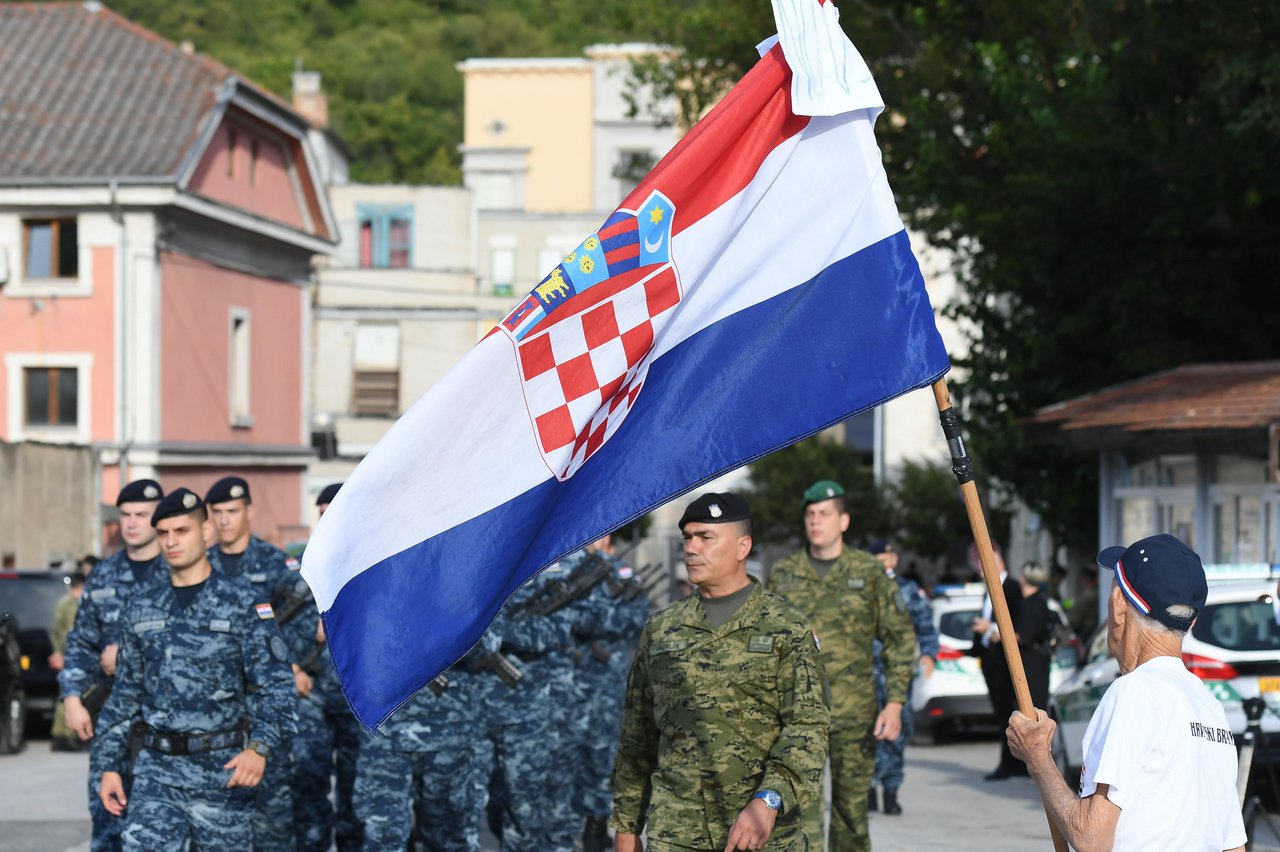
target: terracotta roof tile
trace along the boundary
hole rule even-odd
[[[70,3],[0,3],[0,182],[130,177],[174,179],[186,155],[195,145],[225,83],[235,76],[231,69],[204,55],[187,53],[161,37],[96,4]],[[284,103],[257,87],[250,88],[278,103]]]
[[[1111,387],[1041,409],[1025,423],[1034,426],[1049,427],[1067,431],[1102,429],[1132,432],[1194,430],[1245,430],[1263,428],[1280,421],[1280,361],[1187,365]]]

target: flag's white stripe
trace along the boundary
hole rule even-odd
[[[333,516],[342,526],[322,520],[309,544],[304,572],[322,612],[330,607],[344,584],[373,564],[497,507],[551,477],[526,417],[514,415],[525,407],[511,342],[501,334],[487,337],[404,415],[360,465],[335,500]],[[655,358],[711,324],[813,278],[823,268],[902,230],[872,134],[870,110],[843,116],[813,119],[804,131],[769,153],[751,184],[725,204],[672,238],[673,257],[686,294],[675,319],[655,343]],[[794,227],[794,210],[822,210],[822,218]],[[403,475],[406,470],[430,471],[428,476],[414,481]],[[355,493],[366,497],[363,505],[345,505]],[[485,456],[476,457],[471,448],[487,447]]]
[[[828,266],[903,229],[875,144],[869,110],[850,115],[810,120],[784,170],[770,179],[760,174],[742,192],[672,240],[673,260],[680,272],[685,294],[675,319],[655,345],[654,360],[701,329],[811,279]],[[823,210],[822,219],[795,223],[795,210]]]

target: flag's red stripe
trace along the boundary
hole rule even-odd
[[[748,185],[769,153],[805,128],[810,117],[793,115],[790,96],[791,73],[777,44],[742,79],[709,114],[694,126],[622,203],[623,208],[635,210],[655,188],[661,190],[677,207],[673,225],[676,234],[713,211]]]

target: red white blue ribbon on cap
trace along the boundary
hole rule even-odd
[[[1116,566],[1116,576],[1126,597],[1145,615],[1149,615],[1151,611],[1150,607],[1145,601],[1133,588],[1128,580],[1124,570],[1122,560],[1118,560]]]

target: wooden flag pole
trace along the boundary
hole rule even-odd
[[[1012,680],[1019,712],[1035,719],[1035,711],[1017,642],[1012,640],[1015,634],[995,560],[986,520],[973,476],[972,464],[967,455],[960,431],[959,419],[952,406],[949,392],[945,379],[939,379],[932,386],[944,434],[947,439],[953,465],[978,552],[982,573],[1000,635],[1006,639],[1002,643]],[[1046,804],[1046,815],[1056,852],[1068,852],[1068,845],[1048,814]]]

